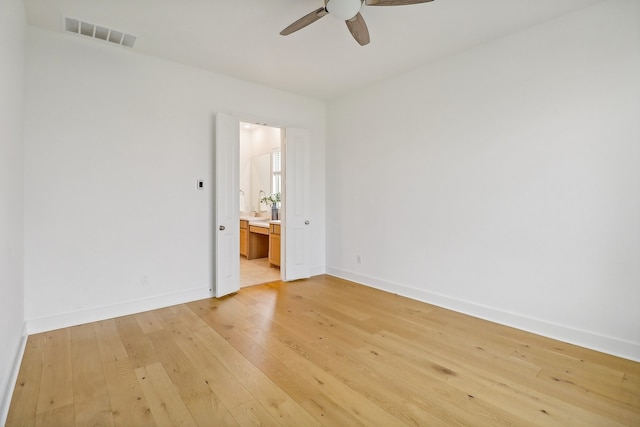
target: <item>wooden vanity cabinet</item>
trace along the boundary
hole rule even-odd
[[[249,239],[248,237],[247,259],[250,260],[258,258],[267,258],[269,249],[269,228],[264,226],[252,225],[250,222],[248,232]]]
[[[240,255],[247,257],[248,255],[248,237],[249,239],[248,220],[240,220]]]
[[[280,266],[281,240],[281,224],[270,224],[269,235],[269,261],[271,265]]]

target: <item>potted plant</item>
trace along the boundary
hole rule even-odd
[[[280,203],[281,199],[281,194],[282,193],[278,192],[262,198],[260,201],[267,204],[271,205],[272,215],[272,220],[278,220],[279,218],[279,211],[278,204]]]

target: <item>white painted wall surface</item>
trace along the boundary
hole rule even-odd
[[[26,315],[31,332],[108,317],[207,296],[212,279],[211,220],[211,150],[213,115],[219,111],[236,115],[240,119],[257,118],[262,122],[309,128],[313,136],[313,186],[317,225],[314,230],[313,264],[317,273],[324,272],[325,103],[135,53],[126,49],[67,34],[28,29],[25,153],[25,263]],[[206,179],[206,191],[197,191],[195,185],[198,178]]]
[[[4,424],[23,347],[24,323],[23,238],[23,85],[26,20],[22,0],[5,0],[0,3],[0,426]]]
[[[610,0],[526,30],[378,84],[329,104],[327,139],[327,272],[388,290],[581,345],[640,360],[640,100],[640,1]],[[362,255],[362,264],[356,264],[356,255]]]
[[[251,150],[251,132],[245,129],[244,130],[241,125],[239,135],[239,187],[244,193],[244,200],[241,199],[240,211],[249,211],[252,209],[251,202],[252,204],[251,195],[251,159],[252,155]],[[242,202],[244,202],[244,206],[242,206]]]
[[[252,153],[253,156],[270,153],[275,149],[281,147],[281,131],[279,128],[271,127],[258,127],[251,131]]]

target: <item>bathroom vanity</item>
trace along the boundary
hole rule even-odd
[[[247,255],[247,259],[263,258],[268,256],[269,252],[269,224],[264,221],[250,221],[248,225],[249,226]]]
[[[261,218],[240,217],[240,255],[245,256],[248,260],[268,257],[271,265],[276,266],[280,266],[280,221],[271,221]]]

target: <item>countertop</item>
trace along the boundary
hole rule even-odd
[[[240,220],[248,221],[249,225],[257,226],[262,227],[268,228],[270,224],[281,224],[281,220],[271,220],[267,217],[256,217],[240,216]]]

